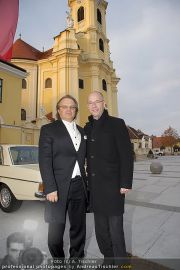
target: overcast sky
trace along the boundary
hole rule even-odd
[[[111,57],[114,63],[117,75],[121,80],[118,86],[118,94],[119,116],[125,119],[127,124],[148,134],[161,135],[164,130],[170,125],[177,130],[180,136],[180,0],[109,0],[107,12],[107,35],[110,40]],[[67,4],[68,0],[20,0],[20,10],[18,26],[16,34],[17,39],[20,32],[23,40],[40,50],[44,47],[46,50],[53,46],[53,37],[66,28],[66,12],[68,9]]]

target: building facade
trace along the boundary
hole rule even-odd
[[[137,130],[130,126],[127,126],[128,130],[132,145],[135,155],[140,156],[146,156],[153,147],[152,146],[152,137],[146,134],[139,130]]]
[[[27,78],[23,80],[22,89],[21,107],[23,108],[26,114],[26,121],[30,121],[41,118],[46,115],[52,113],[52,118],[55,118],[57,101],[65,94],[71,94],[77,99],[80,105],[79,113],[77,121],[83,126],[87,120],[88,113],[87,106],[87,97],[89,93],[95,90],[101,91],[105,98],[110,115],[118,116],[117,95],[117,84],[120,80],[116,76],[110,56],[109,43],[106,32],[106,12],[108,3],[103,0],[68,0],[70,11],[67,15],[67,28],[54,37],[54,44],[52,48],[44,52],[38,50],[21,39],[16,40],[13,49],[13,57],[12,62],[22,68],[27,70],[28,74]]]

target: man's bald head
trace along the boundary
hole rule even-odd
[[[92,91],[94,92],[91,92],[88,98],[88,108],[94,119],[98,120],[101,116],[103,112],[105,107],[105,103],[104,98],[101,92],[97,91]]]
[[[104,98],[103,94],[99,91],[94,91],[90,93],[88,97],[88,102],[89,100],[92,96],[97,98],[99,100],[104,100]]]

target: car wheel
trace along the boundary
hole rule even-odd
[[[4,184],[3,183],[0,187],[0,209],[1,207],[2,211],[7,212],[12,212],[18,210],[22,203],[22,201],[16,199],[15,197],[9,188],[9,187]]]

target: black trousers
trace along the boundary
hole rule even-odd
[[[105,263],[110,264],[116,264],[118,265],[128,261],[127,260],[127,256],[125,243],[123,225],[123,214],[119,216],[104,216],[96,213],[94,214],[95,222],[95,230],[97,242],[100,250],[103,255],[104,255]]]
[[[68,195],[67,206],[67,210],[69,218],[70,224],[70,248],[69,252],[71,257],[76,258],[80,258],[84,256],[84,251],[86,231],[86,202],[83,184],[81,177],[77,178],[71,179],[71,182]],[[65,227],[65,224],[59,223],[49,223],[48,236],[48,244],[49,250],[53,258],[64,258],[65,256],[63,248],[63,239]]]

